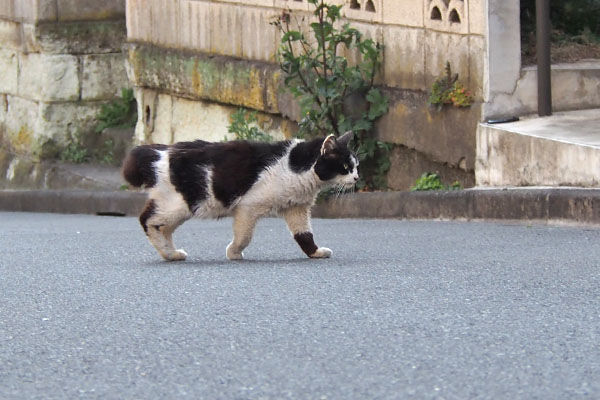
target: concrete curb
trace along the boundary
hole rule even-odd
[[[111,191],[76,190],[71,191],[65,190],[0,190],[0,211],[19,211],[78,214],[117,215],[121,216],[128,215],[138,215],[141,211],[146,200],[146,194],[141,192]]]
[[[417,192],[392,192],[360,193],[341,196],[316,205],[313,210],[313,216],[319,218],[368,218],[478,220],[528,220],[546,222],[560,222],[600,224],[600,189],[556,188],[514,188],[512,189],[475,189],[455,191]],[[0,190],[0,210],[7,211],[49,212],[56,213],[79,213],[105,215],[138,215],[142,210],[146,197],[145,193],[121,191],[84,191],[34,190]]]
[[[316,206],[312,214],[317,217],[344,218],[389,218],[412,219],[510,220],[560,221],[596,224],[600,223],[600,190],[593,189],[561,188],[515,188],[511,189],[476,189],[452,191],[363,193],[341,197]]]

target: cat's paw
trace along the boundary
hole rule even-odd
[[[226,251],[226,255],[229,260],[242,260],[243,258],[243,252],[238,252],[233,250],[232,244],[231,244],[227,246]]]
[[[182,249],[178,249],[173,252],[165,258],[169,261],[182,261],[186,259],[187,257],[187,253]]]
[[[309,256],[312,258],[327,258],[331,257],[333,251],[328,248],[322,247],[320,248],[319,248],[311,255]]]

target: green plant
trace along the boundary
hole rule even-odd
[[[241,108],[230,116],[230,124],[228,127],[228,132],[234,134],[236,140],[260,141],[265,142],[269,142],[274,141],[272,137],[258,128],[257,125],[258,120],[256,111],[248,112],[245,109]]]
[[[111,127],[134,127],[137,120],[137,110],[136,101],[132,89],[122,89],[120,98],[110,103],[102,105],[101,110],[97,117],[99,123],[96,128],[96,132],[99,133],[105,129]]]
[[[411,187],[411,191],[420,191],[443,190],[457,190],[462,189],[462,185],[457,181],[456,181],[450,185],[445,185],[443,184],[439,175],[435,173],[425,172],[421,177],[416,180],[415,184]]]
[[[375,120],[388,111],[388,99],[374,84],[376,74],[380,68],[382,59],[382,45],[370,39],[364,39],[362,34],[347,23],[340,24],[342,5],[325,4],[324,0],[307,0],[314,8],[315,21],[309,25],[309,33],[305,34],[300,27],[301,21],[295,20],[296,29],[292,29],[292,16],[289,11],[283,12],[273,23],[282,34],[278,55],[281,70],[285,73],[284,83],[287,90],[298,100],[300,107],[299,136],[327,135],[332,133],[339,135],[347,131],[354,131],[354,143],[361,160],[361,180],[358,185],[359,189],[385,187],[385,174],[389,168],[389,145],[373,138],[372,130]],[[344,54],[357,54],[357,61],[351,64]]]
[[[100,162],[100,163],[105,164],[111,165],[115,163],[114,150],[113,152],[114,144],[112,139],[108,139],[102,143],[101,147],[94,152],[94,158]]]
[[[88,161],[90,157],[88,150],[81,145],[78,140],[71,140],[63,150],[60,154],[60,160],[75,163],[83,163]]]
[[[438,110],[442,109],[444,105],[451,105],[457,107],[470,107],[473,103],[473,98],[471,94],[463,85],[458,82],[458,74],[452,74],[450,63],[447,61],[445,69],[445,75],[434,82],[431,93],[427,102],[431,105],[437,106]]]

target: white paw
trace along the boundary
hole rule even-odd
[[[176,250],[172,253],[168,255],[167,260],[170,261],[182,261],[186,259],[187,255],[187,254],[184,250],[180,249]]]
[[[227,246],[226,251],[226,255],[229,260],[242,260],[243,258],[243,252],[237,252],[233,250],[232,244],[231,244]]]
[[[320,248],[319,248],[309,257],[314,258],[327,258],[331,257],[333,251],[328,248],[322,247]]]

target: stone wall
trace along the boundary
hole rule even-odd
[[[118,97],[122,88],[128,86],[122,47],[126,40],[125,11],[125,0],[0,0],[0,109],[0,140],[3,148],[17,154],[36,159],[56,156],[68,142],[93,132],[101,105]]]
[[[166,142],[195,138],[219,140],[227,133],[228,116],[239,106],[261,111],[264,121],[281,136],[292,135],[299,108],[290,96],[282,91],[281,77],[276,61],[280,33],[268,23],[287,8],[310,21],[310,5],[304,0],[232,0],[214,1],[192,0],[129,0],[127,4],[130,80],[135,87],[140,112],[136,135],[138,142]],[[465,184],[471,185],[475,158],[475,133],[484,94],[484,55],[486,50],[484,5],[482,1],[454,0],[348,0],[343,9],[344,19],[367,36],[384,44],[383,66],[379,79],[390,99],[390,112],[376,125],[379,138],[415,152],[415,157],[394,156],[390,184],[394,189],[404,189],[422,173],[417,167],[425,164],[461,177]],[[427,107],[427,93],[434,81],[443,74],[446,60],[459,75],[461,82],[471,90],[478,100],[469,110],[448,110],[440,112]]]

